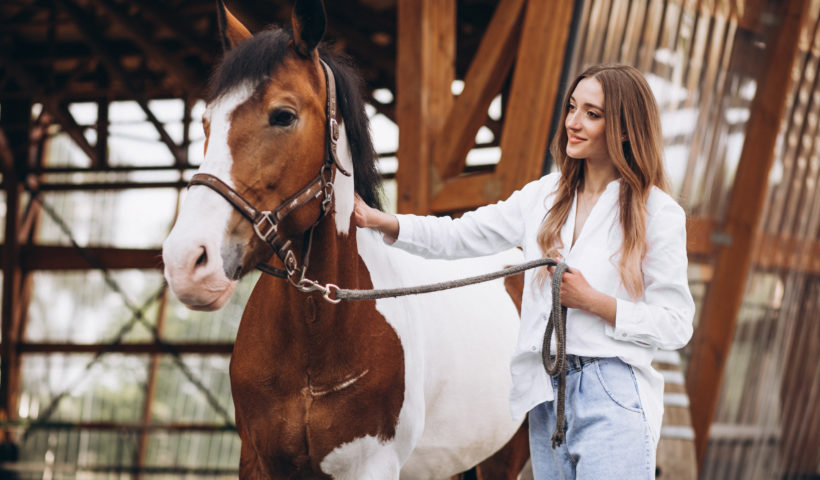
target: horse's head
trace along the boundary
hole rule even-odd
[[[352,207],[353,181],[340,181],[339,167],[352,170],[346,136],[342,133],[338,146],[341,159],[328,167],[326,152],[328,132],[326,73],[316,49],[325,30],[325,13],[321,1],[296,1],[292,18],[293,35],[279,29],[269,29],[254,36],[219,2],[219,18],[225,54],[211,80],[211,94],[203,119],[206,138],[204,160],[192,184],[175,225],[163,246],[166,277],[174,293],[190,308],[208,310],[220,308],[230,297],[239,278],[272,255],[271,247],[261,238],[275,226],[278,241],[300,238],[322,214],[322,203],[331,192],[324,181],[334,181],[336,198],[345,198],[333,204],[338,229],[348,231]],[[274,211],[281,206],[282,219],[248,221],[252,215],[235,202],[232,206],[229,198],[237,196],[260,211]],[[312,185],[311,195],[299,195],[303,188]]]

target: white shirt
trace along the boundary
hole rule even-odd
[[[672,350],[680,348],[690,340],[695,307],[688,287],[685,212],[671,197],[658,188],[653,188],[647,201],[646,256],[642,264],[644,291],[640,298],[631,299],[623,284],[617,267],[622,238],[618,209],[619,180],[615,180],[608,185],[589,214],[573,246],[572,238],[575,227],[577,194],[561,234],[563,247],[558,251],[570,268],[579,270],[593,288],[617,299],[615,328],[590,312],[569,308],[567,316],[566,353],[591,357],[619,357],[634,368],[642,404],[654,439],[657,444],[663,411],[663,378],[650,364],[657,348]],[[537,232],[552,203],[560,174],[552,173],[528,184],[505,200],[470,212],[455,220],[448,217],[398,215],[399,235],[394,245],[410,252],[430,258],[457,258],[486,255],[516,247],[522,248],[526,261],[541,258],[543,254],[536,242]],[[521,324],[517,345],[511,361],[512,385],[510,400],[513,417],[521,418],[536,405],[554,399],[554,391],[542,364],[541,347],[552,303],[550,286],[540,287],[534,280],[534,269],[525,272],[525,287],[522,301]]]

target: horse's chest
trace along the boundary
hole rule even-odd
[[[297,472],[319,471],[319,465],[326,456],[340,446],[364,437],[374,437],[387,444],[395,437],[399,414],[404,400],[404,357],[402,347],[397,334],[376,310],[358,311],[355,328],[347,329],[341,324],[317,346],[315,337],[291,338],[289,343],[274,339],[265,351],[243,346],[259,346],[257,335],[238,334],[231,366],[231,380],[239,432],[243,442],[243,456],[247,452],[268,468],[290,476]],[[304,343],[310,347],[302,348],[293,343]]]

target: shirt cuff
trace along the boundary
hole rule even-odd
[[[641,322],[637,304],[633,302],[616,297],[616,311],[615,326],[612,332],[612,337],[618,340],[625,341],[636,341],[637,333],[641,331]]]
[[[405,247],[412,246],[408,239],[412,238],[413,228],[413,222],[409,215],[398,214],[394,215],[397,219],[399,224],[399,230],[397,238],[394,240],[385,236],[382,238],[386,244],[395,246],[400,248]]]

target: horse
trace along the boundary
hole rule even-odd
[[[273,26],[253,36],[220,0],[218,7],[220,33],[225,52],[213,74],[203,122],[206,137],[204,158],[191,184],[176,221],[163,246],[164,274],[173,293],[191,309],[210,311],[224,306],[242,276],[273,258],[285,278],[261,275],[242,314],[229,367],[237,430],[241,440],[240,478],[427,479],[446,479],[485,460],[515,438],[521,445],[521,419],[512,419],[507,401],[511,382],[508,363],[516,338],[519,319],[516,306],[500,280],[430,295],[335,303],[331,286],[366,289],[412,285],[483,273],[518,260],[504,255],[457,261],[424,260],[386,245],[376,232],[356,228],[351,220],[355,196],[380,209],[380,183],[359,78],[350,60],[321,43],[327,20],[322,2],[297,0],[293,8],[291,32]],[[508,478],[515,478],[527,456],[519,457]]]

